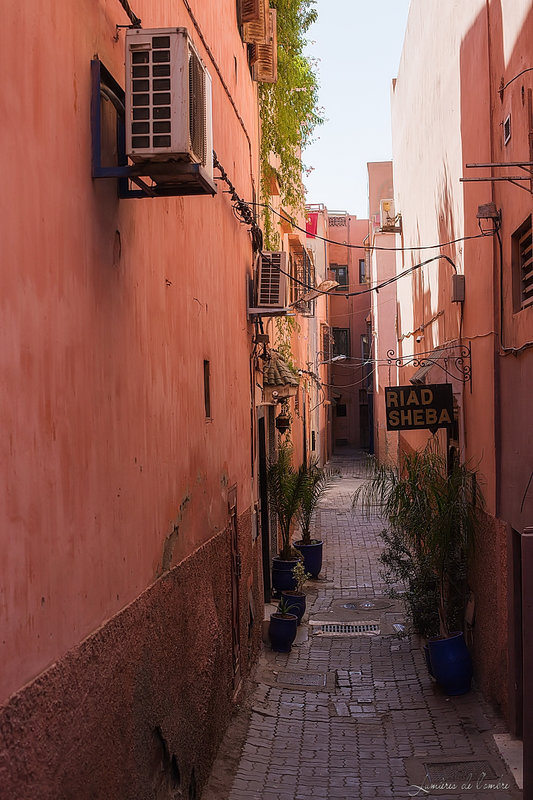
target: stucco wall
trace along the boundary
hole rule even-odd
[[[2,796],[21,800],[54,800],[70,798],[89,800],[168,798],[180,787],[185,797],[198,796],[232,709],[232,689],[230,559],[230,535],[227,529],[199,548],[192,556],[166,574],[131,604],[20,692],[0,711],[0,780]],[[256,630],[249,640],[243,606],[242,668],[245,676],[249,668],[248,652],[255,655],[259,643]],[[239,520],[240,540],[250,539],[250,514],[245,512]],[[258,554],[254,549],[252,570],[257,573]],[[194,783],[198,794],[188,794]]]
[[[504,181],[460,183],[460,177],[504,177],[514,170],[506,167],[467,169],[466,164],[505,163],[530,160],[529,132],[533,127],[529,95],[533,86],[526,55],[533,45],[531,29],[532,5],[530,0],[500,0],[440,3],[435,0],[412,0],[406,38],[399,73],[393,88],[393,131],[394,179],[398,208],[402,215],[405,247],[418,247],[472,237],[440,248],[465,276],[465,304],[451,304],[449,264],[429,265],[398,283],[400,330],[411,331],[424,322],[424,351],[460,337],[471,350],[471,379],[456,396],[459,402],[460,441],[463,456],[480,474],[487,503],[487,522],[476,551],[472,577],[477,609],[474,642],[476,675],[485,693],[505,710],[508,704],[507,687],[513,685],[514,675],[507,676],[508,615],[514,625],[513,608],[507,609],[506,579],[508,558],[506,522],[519,531],[531,522],[533,496],[527,490],[532,467],[530,405],[526,402],[531,393],[530,344],[533,339],[532,309],[516,313],[512,307],[513,267],[511,261],[511,235],[532,211],[531,195]],[[477,214],[480,205],[492,202],[501,213],[502,261],[496,237],[481,238]],[[411,250],[399,259],[399,269],[420,262],[438,250]],[[508,112],[513,118],[510,145],[503,144],[503,123]],[[400,383],[411,377],[410,369],[402,370]],[[412,445],[416,438],[406,434],[401,439]],[[485,231],[491,229],[490,221],[480,220]],[[511,81],[502,96],[498,88]],[[527,72],[513,82],[523,68]]]
[[[348,267],[349,293],[362,293],[348,297],[337,291],[331,293],[329,316],[330,329],[338,328],[349,330],[349,352],[347,360],[331,364],[330,373],[330,396],[336,400],[337,404],[346,405],[346,417],[337,416],[335,403],[333,407],[333,448],[345,445],[358,448],[368,443],[362,442],[359,391],[366,386],[361,359],[361,336],[367,333],[366,319],[370,312],[370,295],[367,291],[368,283],[359,284],[359,259],[365,259],[364,240],[368,233],[368,220],[361,220],[352,215],[347,215],[345,226],[329,225],[329,238],[336,244],[330,244],[328,250],[329,265],[335,264]],[[330,212],[331,216],[335,218],[335,212]],[[331,272],[328,277],[334,279]]]
[[[3,329],[0,355],[4,377],[0,397],[2,425],[0,526],[3,556],[0,579],[5,591],[0,610],[3,643],[0,700],[6,698],[135,600],[160,575],[164,560],[174,566],[227,525],[227,485],[238,484],[239,508],[250,506],[250,338],[246,320],[245,276],[253,261],[249,232],[234,217],[229,196],[118,200],[116,180],[91,180],[90,61],[96,53],[118,81],[124,86],[124,30],[115,42],[116,24],[128,22],[119,2],[98,1],[55,5],[42,15],[25,3],[6,7],[0,65],[6,86],[0,101],[8,145],[3,173],[0,225],[4,257],[0,280]],[[256,93],[237,26],[235,2],[195,3],[195,13],[243,121],[245,132],[182,3],[141,0],[133,4],[145,27],[186,25],[213,78],[214,149],[242,197],[252,198],[257,151]],[[204,419],[203,360],[210,361],[212,420]]]

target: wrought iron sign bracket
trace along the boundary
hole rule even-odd
[[[391,349],[387,353],[388,364],[399,367],[412,366],[418,368],[426,368],[438,367],[450,378],[458,380],[464,383],[470,382],[470,388],[472,378],[471,347],[463,344],[438,346],[433,350],[414,354],[410,356],[397,356],[395,351]]]

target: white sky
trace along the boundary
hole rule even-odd
[[[407,19],[409,0],[382,0],[378,3],[365,0],[317,0],[318,20],[308,31],[308,54],[317,59],[320,85],[320,103],[327,121],[315,131],[315,142],[306,148],[303,156],[304,166],[315,168],[305,180],[307,190],[306,203],[323,203],[331,210],[345,210],[362,218],[368,217],[367,176],[366,162],[391,160],[390,89],[392,80],[397,74]]]

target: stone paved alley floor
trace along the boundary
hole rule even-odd
[[[273,653],[266,643],[250,692],[227,733],[202,800],[286,800],[430,797],[478,800],[518,798],[522,796],[494,745],[493,734],[505,730],[476,692],[457,698],[447,698],[435,686],[428,675],[418,640],[398,637],[394,626],[405,621],[401,608],[387,597],[379,572],[380,532],[383,526],[378,520],[367,521],[351,504],[351,496],[364,476],[363,456],[353,453],[333,459],[332,463],[342,474],[321,504],[316,521],[325,542],[325,562],[320,580],[308,583],[308,611],[290,654]],[[319,632],[321,622],[379,627],[379,633],[331,634]],[[440,790],[430,785],[447,784]]]

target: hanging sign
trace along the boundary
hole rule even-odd
[[[448,383],[434,385],[385,387],[387,430],[406,430],[427,429],[433,430],[453,424],[453,398],[452,385]]]

